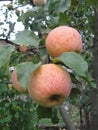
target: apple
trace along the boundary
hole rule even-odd
[[[31,73],[30,78],[27,89],[28,89],[28,92],[32,99],[36,101],[39,104],[44,107],[48,108],[56,106],[63,103],[69,94],[70,94],[71,88],[72,85],[70,76],[66,70],[60,66],[55,64],[49,63],[51,64],[46,64],[42,65],[35,70]]]
[[[14,87],[18,92],[23,93],[25,92],[22,86],[19,82],[18,80],[18,76],[15,68],[12,73],[12,78],[11,76],[13,88]]]
[[[20,10],[17,10],[16,8],[15,13],[18,17],[20,14]]]
[[[67,26],[61,26],[57,27],[55,29],[51,30],[46,39],[46,44],[45,42],[47,51],[50,55],[50,56],[54,57],[58,57],[59,56],[63,53],[65,52],[69,52],[74,51],[80,53],[82,50],[82,39],[80,34],[75,28]]]
[[[9,10],[13,10],[13,5],[12,4],[8,4],[7,7]]]
[[[48,0],[33,0],[34,5],[39,6],[45,5],[47,1]]]

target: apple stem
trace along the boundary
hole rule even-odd
[[[72,121],[71,123],[70,117],[64,105],[63,104],[59,106],[59,110],[63,120],[66,126],[66,129],[69,130],[76,130],[76,129],[74,125]]]

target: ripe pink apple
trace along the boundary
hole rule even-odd
[[[48,52],[52,57],[56,57],[59,56],[64,52],[69,52],[74,51],[80,53],[82,50],[82,40],[80,35],[78,31],[75,29],[71,27],[67,26],[60,26],[58,27],[57,27],[51,31],[48,35],[46,39],[46,48]]]
[[[16,70],[15,69],[12,73],[12,82],[13,86],[18,92],[23,93],[24,93],[24,90],[21,84],[19,83]]]
[[[47,0],[33,0],[34,5],[39,6],[46,4]]]
[[[28,92],[30,95],[36,102],[44,107],[52,107],[60,104],[64,102],[66,98],[70,93],[72,84],[71,81],[71,79],[67,71],[60,66],[59,65],[51,64],[46,64],[42,65],[36,69],[36,70],[32,72],[30,76],[30,80],[28,86]]]

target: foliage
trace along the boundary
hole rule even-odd
[[[1,94],[0,95],[0,114],[1,112],[0,117],[0,129],[5,130],[5,129],[9,130],[20,129],[18,128],[22,129],[27,130],[25,129],[31,130],[34,124],[35,119],[37,122],[36,115],[33,114],[37,112],[35,111],[34,111],[33,107],[35,107],[33,103],[32,105],[32,101],[24,95],[20,95],[16,92],[8,88],[6,88],[6,92],[5,92]]]
[[[36,129],[35,125],[40,122],[44,119],[52,119],[47,123],[51,123],[55,124],[58,123],[62,120],[58,112],[57,108],[50,109],[46,109],[39,106],[33,101],[30,98],[27,93],[25,101],[21,99],[21,95],[13,89],[12,85],[10,84],[11,80],[11,71],[9,71],[11,67],[16,67],[19,78],[19,81],[24,87],[25,90],[27,85],[29,75],[32,69],[32,72],[36,68],[43,62],[47,63],[52,62],[56,64],[60,64],[66,68],[69,72],[71,76],[73,83],[74,88],[69,97],[68,100],[71,104],[78,106],[78,108],[87,109],[89,112],[91,105],[90,100],[90,96],[89,96],[91,88],[96,87],[90,74],[92,71],[92,62],[93,55],[92,57],[93,35],[93,22],[94,24],[93,15],[93,8],[87,4],[91,1],[81,0],[80,1],[74,0],[60,0],[62,1],[56,0],[48,0],[45,6],[38,7],[33,5],[29,0],[18,0],[12,1],[8,4],[6,4],[2,7],[0,7],[0,11],[2,12],[3,19],[0,23],[0,107],[0,128],[3,130],[11,130],[20,129],[27,130]],[[45,40],[47,35],[51,30],[60,25],[68,25],[74,27],[78,29],[82,37],[83,41],[83,51],[81,55],[74,52],[69,53],[65,53],[61,56],[56,59],[51,60],[47,53],[45,46]],[[19,30],[20,27],[17,27],[17,25],[21,22],[24,27],[23,30]],[[14,15],[17,18],[15,22],[9,19],[14,19]],[[16,32],[15,28],[16,26],[17,30]],[[88,87],[90,85],[91,87]]]

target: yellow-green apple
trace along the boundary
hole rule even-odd
[[[45,5],[47,1],[48,0],[33,0],[34,5],[39,6]]]
[[[18,76],[16,70],[17,69],[13,70],[12,75],[11,79],[12,77],[12,82],[13,86],[18,92],[23,93],[25,92],[22,86],[19,82],[18,80]]]
[[[33,99],[39,104],[44,107],[48,107],[47,108],[51,107],[56,106],[63,103],[67,97],[70,93],[72,85],[70,76],[69,74],[65,69],[58,65],[50,63],[51,64],[46,64],[42,65],[35,70],[31,73],[30,78],[28,85],[28,92],[32,98]]]
[[[60,26],[58,27],[54,28],[56,29],[51,30],[46,39],[46,48],[48,52],[52,57],[56,57],[60,56],[63,52],[69,52],[74,51],[80,53],[82,50],[82,39],[80,34],[75,28],[67,26]]]

